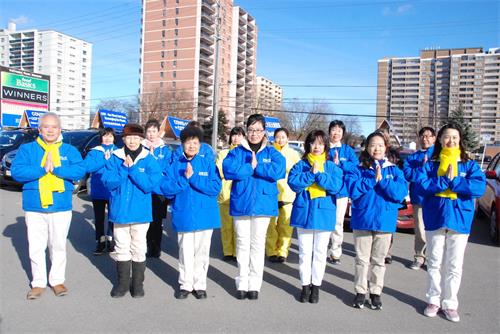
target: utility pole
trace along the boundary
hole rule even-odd
[[[220,42],[221,38],[220,33],[221,20],[220,13],[220,8],[221,6],[219,0],[216,3],[217,8],[216,21],[215,51],[214,79],[213,103],[212,128],[212,146],[217,152],[218,132],[218,105],[219,85],[219,81],[218,77],[219,71],[219,64]]]

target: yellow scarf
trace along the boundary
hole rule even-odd
[[[280,152],[282,149],[282,147],[276,143],[273,143],[273,147]]]
[[[320,155],[314,155],[310,153],[306,156],[308,161],[313,167],[315,162],[319,162],[319,170],[320,172],[324,172],[324,165],[326,161],[326,153],[324,153]],[[311,199],[323,197],[326,197],[326,191],[321,187],[315,183],[312,184],[312,185],[306,188],[309,192]]]
[[[446,147],[443,147],[440,153],[439,160],[440,158],[440,164],[438,170],[438,176],[442,176],[446,175],[448,167],[451,163],[453,170],[453,175],[455,178],[458,174],[458,161],[460,157],[461,152],[459,147],[450,148]],[[457,194],[449,189],[448,189],[440,193],[437,193],[436,196],[447,198],[454,200],[458,199],[457,198]]]
[[[231,144],[229,148],[229,150],[231,150],[237,147],[238,145]]]
[[[42,208],[46,208],[50,205],[53,205],[53,192],[56,191],[61,193],[65,191],[64,180],[58,177],[51,173],[48,173],[39,179],[39,191]],[[41,163],[41,167],[44,167],[48,154],[51,153],[52,162],[54,167],[58,167],[61,166],[60,154],[59,153],[59,148],[62,144],[62,141],[47,145],[39,136],[36,142],[45,150]]]

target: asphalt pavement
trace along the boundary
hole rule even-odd
[[[206,300],[196,300],[193,295],[184,300],[176,300],[173,295],[178,288],[177,257],[178,253],[176,237],[169,223],[166,227],[161,258],[147,260],[145,285],[146,297],[136,300],[129,295],[116,300],[109,296],[115,277],[115,265],[108,255],[98,256],[91,255],[95,247],[92,205],[87,196],[81,194],[74,197],[74,213],[67,246],[68,259],[66,275],[69,294],[64,297],[57,297],[48,289],[40,300],[26,301],[31,275],[20,191],[0,189],[1,270],[0,281],[0,333],[238,333],[456,333],[500,333],[500,248],[492,245],[488,238],[487,221],[476,220],[466,251],[462,284],[459,295],[461,323],[452,323],[440,316],[430,319],[421,314],[425,307],[426,271],[414,271],[406,268],[412,262],[413,234],[397,232],[392,250],[394,262],[387,267],[385,285],[382,296],[383,310],[375,311],[368,309],[359,310],[351,307],[353,296],[354,251],[351,232],[345,234],[345,249],[341,265],[328,264],[318,304],[302,304],[297,299],[300,292],[297,241],[295,237],[286,264],[266,263],[263,286],[258,301],[238,300],[234,297],[235,290],[234,279],[237,273],[236,263],[227,263],[221,260],[222,255],[219,230],[213,234]]]

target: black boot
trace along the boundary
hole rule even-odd
[[[309,298],[309,302],[312,303],[318,303],[319,301],[319,286],[316,286],[312,284],[311,287],[311,293]]]
[[[143,288],[144,276],[146,266],[145,265],[145,261],[143,262],[134,262],[133,260],[132,265],[132,283],[130,289],[131,295],[135,298],[139,298],[144,297],[145,293]]]
[[[130,283],[130,275],[131,261],[116,261],[117,271],[117,278],[118,282],[113,288],[111,292],[111,297],[116,298],[122,297],[129,291]]]
[[[311,286],[309,285],[304,285],[306,286],[302,286],[302,290],[301,292],[300,299],[299,299],[301,303],[305,303],[309,301],[311,290]]]

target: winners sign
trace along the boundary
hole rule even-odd
[[[0,67],[0,108],[1,122],[2,126],[9,126],[16,127],[20,125],[20,122],[26,110],[45,112],[49,110],[49,98],[50,80],[49,76],[4,67]]]

